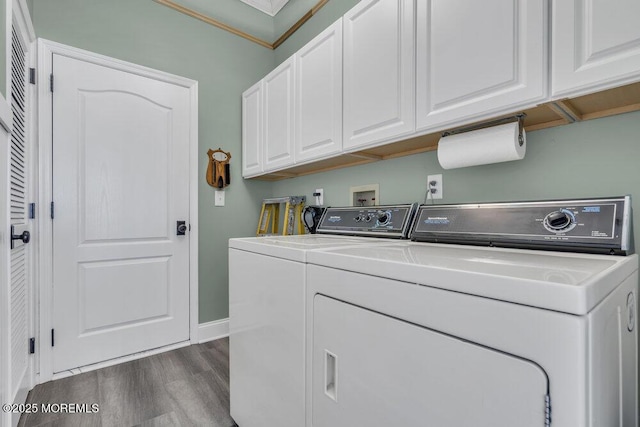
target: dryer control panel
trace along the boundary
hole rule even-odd
[[[626,254],[632,253],[630,238],[631,201],[629,196],[613,198],[556,201],[446,205],[424,205],[420,207],[411,234],[412,240],[419,241],[468,244],[599,253]]]
[[[317,230],[318,234],[336,234],[398,238],[407,238],[418,203],[404,205],[390,205],[366,207],[330,207],[325,210]]]

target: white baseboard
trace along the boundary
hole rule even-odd
[[[198,330],[198,343],[202,343],[222,338],[229,336],[229,319],[227,318],[205,323],[199,325]]]

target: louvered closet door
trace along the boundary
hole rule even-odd
[[[27,102],[26,83],[27,71],[25,46],[19,33],[13,27],[12,36],[11,82],[11,94],[10,101],[13,118],[13,125],[11,137],[10,166],[10,222],[13,229],[13,233],[17,235],[29,230],[28,208],[29,173],[28,148],[26,142],[27,131],[26,120]],[[28,387],[28,348],[30,283],[29,268],[29,247],[20,240],[14,240],[10,255],[11,276],[10,307],[10,398],[19,402],[25,398]]]

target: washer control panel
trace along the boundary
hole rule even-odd
[[[486,245],[586,252],[627,254],[632,249],[630,243],[630,227],[631,207],[630,196],[625,197],[583,200],[449,205],[424,205],[420,207],[411,234],[412,240],[421,241]]]
[[[418,204],[392,205],[366,207],[331,207],[326,209],[318,227],[317,233],[332,234],[340,234],[364,236],[407,238]]]

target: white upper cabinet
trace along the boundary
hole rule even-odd
[[[262,122],[263,118],[262,91],[263,83],[261,80],[243,93],[242,98],[242,167],[243,177],[249,177],[261,174],[263,170],[262,154],[263,136]]]
[[[344,30],[344,105],[344,131],[343,148],[348,150],[369,145],[413,132],[415,128],[414,111],[414,58],[415,36],[414,30],[415,4],[414,0],[363,0],[343,16]]]
[[[499,113],[535,105],[547,95],[547,2],[543,0],[422,0],[417,3],[416,88],[416,130],[437,129],[495,115]]]
[[[585,0],[579,1],[557,0],[552,2],[552,94],[554,98],[590,93],[639,80],[640,76],[640,0]]]
[[[296,53],[296,124],[295,161],[299,162],[329,156],[342,151],[342,19],[340,19]]]
[[[295,57],[292,56],[263,79],[264,101],[264,172],[271,171],[294,165],[294,79]]]

